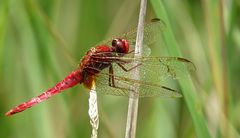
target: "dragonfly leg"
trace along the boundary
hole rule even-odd
[[[136,50],[132,50],[128,52],[128,54],[132,53]]]
[[[93,67],[88,66],[88,67],[83,68],[89,73],[92,74],[96,74],[96,72],[100,72],[101,70],[98,69]]]
[[[122,68],[125,72],[128,72],[132,70],[141,65],[142,65],[142,63],[138,63],[138,64],[128,69],[125,68],[123,64],[119,63],[117,63],[118,66]]]
[[[114,87],[115,87],[114,77],[113,73],[114,74],[113,68],[112,65],[110,65],[109,70],[109,86]]]
[[[125,87],[120,87],[115,85],[115,81],[113,80],[115,80],[114,76],[114,72],[113,67],[114,66],[110,65],[109,70],[109,86],[114,88],[123,90],[123,95],[127,94],[128,95],[130,94],[125,93],[130,91],[135,92],[133,89],[123,88]]]

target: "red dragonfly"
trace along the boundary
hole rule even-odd
[[[178,57],[148,57],[151,51],[147,45],[149,45],[156,41],[160,37],[161,30],[165,28],[164,23],[159,19],[154,19],[150,22],[145,24],[144,31],[144,52],[142,57],[134,57],[134,50],[136,34],[136,28],[122,35],[102,42],[98,45],[90,49],[81,60],[78,68],[67,76],[61,81],[41,94],[15,107],[6,113],[6,116],[10,116],[16,113],[21,112],[47,99],[52,96],[57,94],[66,89],[82,83],[89,89],[91,89],[94,80],[96,83],[96,91],[99,93],[122,96],[131,96],[135,91],[133,87],[135,84],[139,84],[140,88],[139,97],[150,97],[154,96],[167,97],[181,97],[181,94],[177,91],[162,84],[168,80],[179,78],[185,70],[195,70],[194,64],[190,61],[186,59]],[[140,67],[141,78],[137,80],[131,78],[132,70]]]

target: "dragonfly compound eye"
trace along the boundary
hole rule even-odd
[[[127,40],[123,39],[114,39],[112,42],[112,46],[113,46],[116,52],[121,53],[128,53],[129,49],[129,44]]]

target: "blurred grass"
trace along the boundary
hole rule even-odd
[[[3,0],[0,3],[0,81],[1,85],[0,94],[0,111],[1,115],[0,130],[0,137],[26,138],[31,137],[41,138],[66,137],[90,137],[91,129],[88,117],[88,93],[82,86],[78,86],[54,97],[49,100],[13,117],[7,117],[3,116],[8,109],[40,93],[60,80],[77,67],[78,62],[88,49],[100,41],[115,34],[125,31],[136,24],[139,10],[139,1],[88,1],[26,0],[21,1]],[[137,137],[185,137],[199,137],[203,138],[210,137],[239,137],[240,127],[239,113],[240,109],[238,86],[240,71],[239,57],[240,45],[240,20],[239,16],[240,8],[240,2],[236,0],[223,2],[223,13],[225,29],[225,41],[223,50],[221,35],[219,1],[192,1],[188,0],[182,1],[168,1],[152,0],[148,6],[148,19],[159,17],[168,25],[164,35],[167,46],[154,47],[152,51],[155,57],[164,51],[170,56],[181,56],[189,59],[195,63],[197,70],[190,78],[184,78],[179,84],[184,97],[179,99],[146,98],[140,100],[137,133]],[[100,119],[99,137],[124,137],[127,112],[127,105],[128,99],[124,97],[119,97],[99,95]],[[226,55],[223,60],[222,50],[226,51]],[[227,65],[226,70],[223,69],[222,65]],[[227,78],[223,79],[226,72]],[[223,86],[227,84],[227,90]]]
[[[184,100],[185,100],[192,118],[193,119],[193,123],[195,127],[196,133],[197,131],[197,136],[203,138],[203,137],[206,138],[210,137],[209,133],[207,129],[203,115],[202,109],[202,105],[199,101],[196,94],[196,90],[194,87],[190,78],[185,77],[180,83],[182,90],[184,98]],[[171,29],[169,20],[167,16],[168,16],[166,12],[165,8],[161,2],[162,1],[153,1],[153,5],[156,12],[156,15],[163,18],[163,19],[169,26],[168,31],[165,31],[164,35],[166,43],[167,43],[169,55],[173,56],[177,56],[182,57],[179,46],[178,45],[174,35]],[[158,7],[155,5],[159,5]]]

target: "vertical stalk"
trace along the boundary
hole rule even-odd
[[[128,112],[127,119],[126,129],[125,134],[125,138],[135,138],[136,134],[137,119],[138,109],[138,97],[139,87],[136,83],[134,86],[134,90],[137,94],[134,93],[134,97],[137,97],[135,98],[129,98]],[[147,0],[141,0],[139,19],[138,24],[137,33],[135,51],[135,55],[133,56],[137,57],[141,56],[143,51],[142,48],[143,43],[144,27],[145,13],[146,15]],[[140,72],[139,68],[136,68],[134,72],[134,74],[132,74],[133,78],[138,80],[139,78],[140,80]],[[131,94],[133,94],[132,92]],[[132,97],[131,95],[130,97]]]
[[[224,23],[223,6],[224,2],[223,0],[219,0],[219,11],[220,19],[219,17],[220,28],[219,26],[220,32],[220,41],[221,49],[222,67],[222,90],[223,93],[221,98],[223,111],[225,117],[222,117],[227,119],[221,119],[224,121],[222,121],[223,123],[221,129],[224,138],[225,137],[230,137],[229,128],[227,127],[229,118],[228,113],[228,86],[227,69],[227,60],[226,49],[227,51],[225,40],[225,30]]]
[[[223,82],[222,86],[223,88],[223,98],[224,96],[223,105],[223,110],[226,116],[227,119],[228,117],[228,84],[227,79],[228,81],[227,74],[227,63],[226,59],[227,57],[226,53],[228,52],[226,52],[227,48],[226,50],[225,39],[225,30],[224,23],[223,6],[223,0],[220,0],[219,3],[219,8],[220,20],[219,18],[220,26],[220,30],[221,50],[221,54],[223,65],[222,63],[223,72],[222,70]]]
[[[205,0],[204,2],[206,23],[208,36],[209,58],[210,56],[211,67],[213,75],[213,80],[214,86],[216,90],[216,94],[218,101],[218,108],[220,109],[219,113],[220,115],[218,121],[219,128],[215,128],[220,130],[221,136],[224,137],[230,137],[229,133],[230,127],[231,129],[230,124],[228,121],[228,84],[227,71],[226,52],[225,37],[224,19],[223,10],[223,2],[222,0],[214,1],[209,1]],[[218,9],[216,11],[214,10],[209,10],[212,9],[216,9],[214,8]]]
[[[89,109],[88,113],[90,118],[90,123],[92,127],[92,131],[91,138],[97,138],[98,134],[99,118],[98,110],[97,101],[97,96],[95,82],[94,80],[90,93],[89,102]]]

